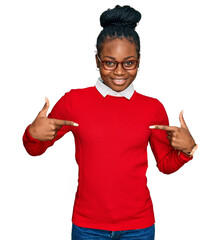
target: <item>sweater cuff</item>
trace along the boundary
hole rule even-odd
[[[29,126],[30,126],[29,124],[25,131],[25,136],[29,143],[30,142],[34,143],[38,143],[41,141],[32,137],[29,131]]]
[[[193,159],[193,156],[189,156],[184,153],[181,151],[179,151],[178,154],[179,158],[187,162],[192,159]]]

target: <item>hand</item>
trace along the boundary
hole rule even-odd
[[[44,106],[37,116],[33,122],[29,127],[29,132],[32,137],[38,140],[42,141],[46,141],[51,140],[55,138],[57,134],[57,132],[62,126],[67,125],[74,126],[78,126],[78,124],[71,121],[54,119],[50,118],[47,118],[47,113],[49,106],[49,101],[46,97],[45,100],[46,101]]]
[[[189,154],[195,145],[195,142],[193,138],[190,133],[188,128],[183,117],[183,111],[180,112],[179,118],[181,126],[181,127],[170,126],[158,125],[150,126],[149,128],[153,129],[157,129],[166,130],[167,132],[167,137],[169,141],[171,146],[176,149],[180,150],[185,153],[188,154]]]

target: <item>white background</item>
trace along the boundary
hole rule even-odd
[[[164,105],[167,111],[171,125],[179,126],[179,113],[183,109],[186,123],[199,146],[194,158],[176,173],[169,175],[162,174],[156,167],[156,161],[148,147],[149,167],[147,172],[148,184],[153,199],[156,221],[156,240],[193,240],[220,239],[219,226],[220,202],[219,185],[220,181],[219,172],[219,120],[220,116],[219,112],[220,48],[220,10],[219,1],[209,0],[189,0],[179,1],[175,0],[139,1],[73,1],[41,0],[35,1],[25,0],[15,1],[5,0],[0,2],[0,77],[1,81],[0,96],[1,125],[0,198],[0,239],[7,240],[18,239],[31,240],[70,240],[72,210],[77,187],[78,167],[75,161],[75,150],[74,139],[71,133],[67,134],[41,156],[35,157],[29,156],[23,147],[22,138],[25,129],[34,119],[43,106],[45,95],[49,98],[51,106],[49,111],[64,93],[73,88],[82,88],[94,86],[99,75],[95,63],[96,39],[102,29],[99,22],[100,14],[109,8],[113,8],[116,4],[124,5],[128,4],[141,12],[142,18],[136,29],[139,34],[141,42],[141,59],[140,70],[134,82],[135,90],[142,94],[158,98]]]

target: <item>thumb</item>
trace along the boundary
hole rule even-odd
[[[39,114],[40,114],[41,117],[46,117],[47,116],[47,112],[49,108],[49,101],[47,97],[45,97],[45,103],[42,109]]]
[[[183,109],[180,113],[179,118],[182,129],[183,128],[189,131],[189,130],[183,117]]]

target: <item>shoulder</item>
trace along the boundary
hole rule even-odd
[[[136,91],[137,98],[138,100],[147,104],[149,104],[154,107],[156,108],[160,108],[163,107],[163,104],[156,98],[144,95],[140,93],[139,93]]]
[[[154,124],[158,122],[158,124],[161,122],[167,122],[167,114],[164,106],[161,102],[161,101],[156,98],[147,96],[144,95],[136,92],[137,94],[138,104],[140,104],[142,109],[146,110],[147,115],[151,117],[151,118],[155,120],[154,123]]]
[[[82,97],[84,98],[89,95],[93,94],[94,90],[94,86],[89,86],[91,87],[81,88],[72,89],[64,94],[64,97],[68,99],[78,98]]]

